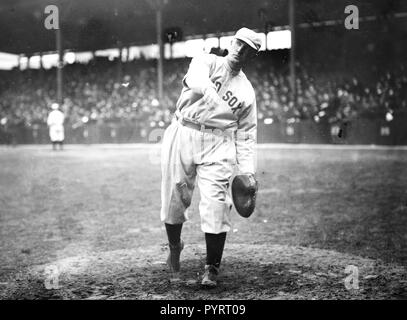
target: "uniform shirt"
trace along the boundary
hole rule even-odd
[[[250,82],[242,71],[237,72],[231,69],[224,57],[220,57],[212,54],[203,54],[192,59],[187,73],[183,79],[183,88],[180,96],[177,102],[177,113],[187,119],[223,130],[231,128],[236,130],[236,149],[238,170],[242,173],[255,173],[255,149],[257,129],[257,115],[256,102],[254,90]],[[203,99],[203,92],[209,86],[214,87],[217,91],[224,103],[211,111]]]
[[[64,114],[59,110],[54,110],[50,112],[48,116],[47,121],[48,126],[62,126],[64,121]]]

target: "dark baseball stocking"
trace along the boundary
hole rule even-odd
[[[213,265],[218,268],[220,267],[226,236],[226,232],[225,232],[217,234],[205,233],[205,236],[207,252],[206,264],[209,265]]]
[[[170,245],[175,246],[179,244],[180,242],[181,233],[183,224],[166,224],[168,223],[165,224],[168,240]]]

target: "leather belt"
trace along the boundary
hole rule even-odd
[[[175,113],[175,117],[178,122],[187,127],[193,129],[200,131],[204,131],[208,130],[213,131],[215,130],[220,131],[224,131],[219,128],[212,126],[210,126],[189,120],[179,116]]]

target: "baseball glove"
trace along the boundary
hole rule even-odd
[[[247,218],[253,213],[255,206],[256,198],[258,187],[258,183],[255,178],[252,174],[242,174],[240,175],[236,175],[232,182],[232,196],[234,204],[236,210],[242,217]]]

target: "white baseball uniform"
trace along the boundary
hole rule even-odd
[[[64,121],[64,114],[59,110],[54,110],[49,113],[47,120],[47,123],[49,127],[49,132],[50,140],[53,142],[59,142],[64,140],[64,129],[63,125]]]
[[[257,129],[257,115],[255,95],[252,85],[242,71],[236,72],[230,68],[225,58],[210,54],[202,54],[192,59],[188,71],[183,80],[183,88],[177,103],[177,109],[172,123],[165,131],[162,144],[161,164],[162,170],[162,183],[161,196],[162,200],[161,219],[164,223],[177,224],[185,222],[188,218],[187,209],[191,202],[192,195],[196,179],[200,194],[199,210],[201,219],[201,228],[203,232],[216,234],[229,231],[231,227],[230,211],[232,207],[232,203],[229,193],[229,183],[236,165],[239,172],[244,173],[255,173],[255,149]],[[203,101],[203,90],[209,86],[214,87],[224,103],[212,109]],[[185,125],[185,122],[212,127],[212,130],[201,127],[201,131]]]

